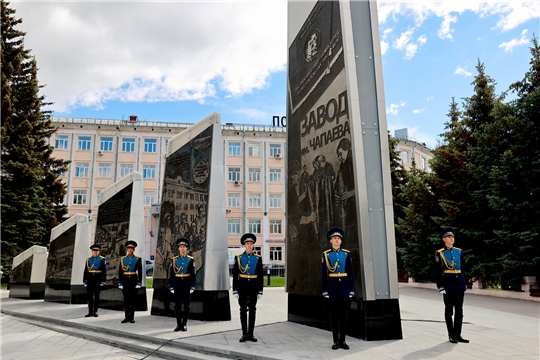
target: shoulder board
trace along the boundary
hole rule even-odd
[[[460,248],[455,247],[453,248],[459,251],[462,251],[462,249]]]
[[[176,259],[180,256],[174,256],[173,259]]]
[[[138,259],[142,258],[139,256],[137,256],[135,255],[134,257]]]
[[[446,249],[444,248],[440,248],[442,249],[437,250],[437,252],[442,252]]]
[[[239,253],[241,254],[236,254],[235,257],[239,257],[243,255],[245,253]]]
[[[254,253],[253,255],[258,256],[256,257],[260,257],[262,256]]]
[[[121,259],[123,259],[127,256],[121,256]]]
[[[93,257],[88,257],[85,259],[89,260]]]
[[[322,253],[328,253],[332,250],[330,249],[326,250]]]
[[[106,257],[103,256],[101,256],[99,257],[104,259]]]
[[[186,256],[190,259],[193,259],[193,256],[188,255]]]
[[[350,253],[350,251],[346,249],[341,249],[341,251],[345,252]]]

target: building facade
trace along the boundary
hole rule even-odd
[[[159,206],[161,198],[168,140],[193,124],[183,123],[139,121],[134,115],[128,120],[85,119],[52,117],[53,125],[59,129],[50,140],[55,149],[53,156],[71,161],[68,171],[63,175],[67,188],[66,202],[70,216],[78,213],[87,214],[95,227],[101,190],[134,171],[142,172],[144,187],[145,225],[145,239],[138,239],[145,247],[146,254],[155,255],[159,221]],[[226,210],[228,242],[230,261],[236,253],[241,252],[240,237],[248,231],[257,235],[255,250],[262,255],[264,263],[283,263],[285,259],[285,193],[286,177],[284,160],[286,135],[284,127],[256,125],[242,125],[227,123],[222,126],[224,157],[224,168],[223,179],[226,183]],[[429,148],[413,140],[401,138],[398,147],[404,168],[410,168],[413,158],[418,167],[429,170],[428,162],[432,157]]]

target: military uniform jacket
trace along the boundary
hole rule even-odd
[[[233,292],[237,292],[240,293],[244,291],[263,293],[263,266],[261,257],[255,253],[248,254],[245,252],[235,256],[235,260],[233,268]]]
[[[184,290],[195,290],[195,264],[194,260],[192,256],[188,255],[184,257],[180,256],[176,256],[172,259],[172,263],[170,271],[170,288],[174,289],[175,293]]]
[[[330,249],[323,252],[322,257],[321,272],[322,270],[322,294],[331,298],[347,298],[354,294],[355,290],[354,276],[353,272],[351,255],[349,251],[341,248],[337,250]]]
[[[462,292],[466,292],[465,269],[465,262],[463,256],[463,252],[461,249],[454,247],[450,249],[446,247],[436,250],[435,257],[435,272],[437,284],[439,291],[444,290],[448,293]]]
[[[118,281],[118,285],[134,285],[141,285],[142,277],[142,261],[140,257],[134,255],[133,257],[125,256],[121,257],[119,266]]]
[[[92,256],[88,258],[87,257],[83,277],[83,283],[99,284],[103,283],[103,285],[106,281],[107,276],[106,271],[106,261],[103,256],[99,256],[95,257]]]

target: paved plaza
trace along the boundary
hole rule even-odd
[[[67,305],[35,300],[7,299],[7,291],[1,292],[2,359],[155,359],[159,358],[184,359],[213,359],[222,358],[245,359],[444,359],[540,359],[540,302],[469,294],[465,295],[463,336],[471,340],[469,344],[450,344],[447,339],[443,315],[444,308],[441,296],[435,289],[422,289],[400,284],[400,300],[403,334],[403,340],[369,341],[347,338],[350,350],[331,350],[331,332],[287,322],[287,295],[282,288],[265,288],[265,294],[258,304],[255,336],[260,340],[256,343],[238,343],[241,333],[236,299],[231,296],[232,321],[216,322],[188,321],[188,332],[173,332],[176,319],[149,315],[149,311],[136,313],[134,324],[120,324],[124,312],[100,309],[99,318],[85,318],[87,305]]]

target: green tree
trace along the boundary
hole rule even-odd
[[[9,7],[9,2],[2,1],[1,6],[1,88],[2,94],[1,107],[2,115],[1,138],[2,153],[1,164],[1,210],[2,264],[5,277],[10,275],[12,258],[22,251],[33,245],[47,245],[49,238],[50,230],[59,223],[68,210],[62,203],[66,190],[59,178],[60,173],[67,170],[67,162],[52,157],[53,148],[48,145],[48,140],[55,131],[51,124],[49,112],[41,110],[46,104],[43,96],[39,95],[40,87],[37,78],[37,62],[30,54],[30,50],[24,48],[24,39],[25,33],[14,28],[23,21],[14,17],[15,11]]]

